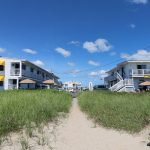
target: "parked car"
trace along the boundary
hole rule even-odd
[[[95,90],[107,90],[106,86],[104,85],[96,85],[92,88]]]
[[[82,91],[86,91],[90,89],[87,87],[82,87]]]

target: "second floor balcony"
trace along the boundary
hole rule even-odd
[[[52,79],[54,78],[47,76],[46,78],[45,74],[43,77],[42,74],[38,74],[35,72],[33,72],[22,70],[22,76],[26,77],[27,78],[32,78],[34,80],[44,81],[47,80]]]
[[[10,75],[13,76],[20,76],[21,74],[21,73],[20,69],[11,69],[10,71]]]
[[[150,76],[150,69],[133,69],[131,73],[131,76],[134,77],[141,77]]]

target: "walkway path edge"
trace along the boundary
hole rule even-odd
[[[90,120],[88,120],[86,115],[82,112],[81,111],[78,105],[78,101],[75,97],[72,102],[72,106],[71,111],[69,117],[64,124],[64,125],[59,128],[58,129],[56,146],[56,150],[148,150],[148,147],[146,147],[146,142],[142,142],[146,140],[141,136],[135,136],[125,133],[121,133],[117,131],[110,129],[106,129],[102,127],[95,127],[93,122]]]

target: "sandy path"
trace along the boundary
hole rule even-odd
[[[147,139],[139,135],[133,136],[126,133],[121,133],[110,129],[106,129],[101,127],[95,127],[92,121],[88,120],[86,116],[81,112],[77,103],[77,99],[73,99],[73,104],[70,115],[68,119],[64,125],[58,128],[57,139],[56,146],[56,150],[150,150],[150,148],[146,147],[146,142],[143,142]]]

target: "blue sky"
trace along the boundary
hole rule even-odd
[[[4,57],[17,58],[26,59],[40,65],[46,69],[51,70],[59,76],[63,82],[66,81],[81,81],[85,86],[90,80],[97,84],[103,83],[101,79],[105,76],[105,72],[116,65],[118,59],[123,59],[121,61],[128,59],[150,59],[150,0],[72,0],[0,0],[0,55]]]

